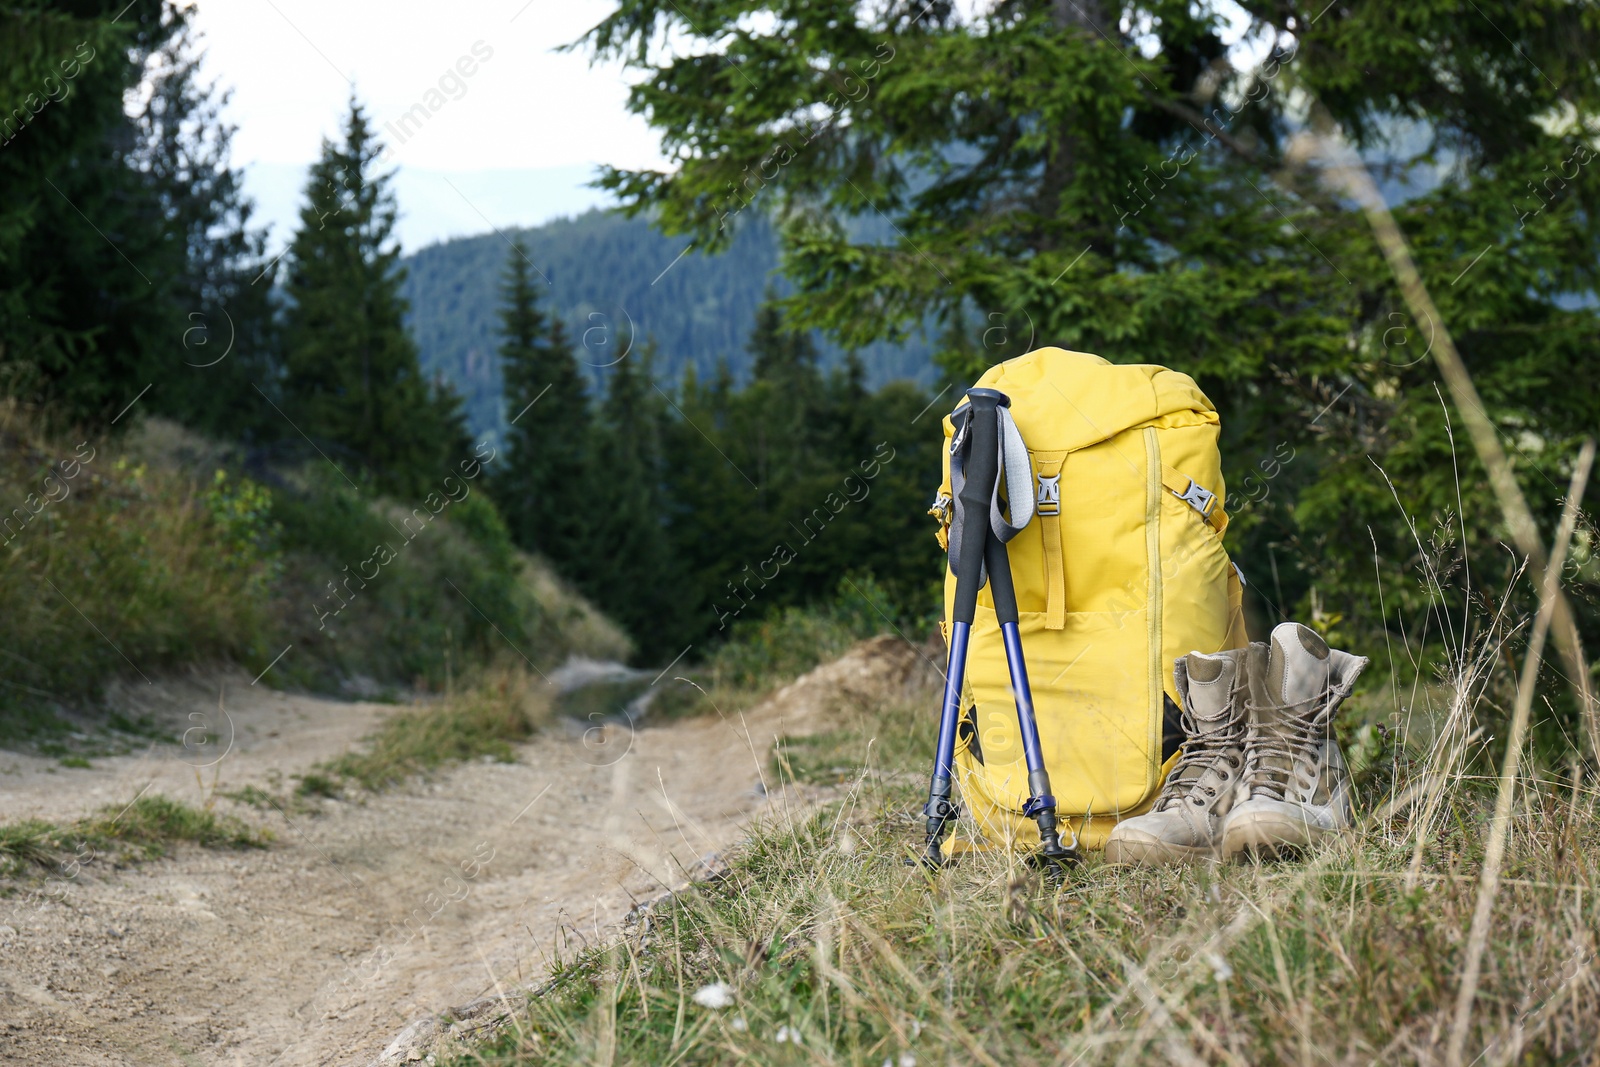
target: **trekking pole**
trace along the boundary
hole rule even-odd
[[[1075,833],[1069,846],[1062,846],[1058,829],[1057,806],[1043,758],[1029,681],[1020,636],[1018,610],[1007,546],[996,537],[986,538],[986,556],[989,584],[1001,633],[1008,666],[1028,774],[1029,797],[1023,807],[1023,816],[1037,820],[1041,839],[1040,866],[1059,876],[1063,864],[1079,859]]]
[[[974,620],[978,593],[982,583],[985,546],[989,538],[988,518],[993,489],[998,476],[998,436],[996,410],[1004,395],[995,390],[975,389],[968,391],[969,406],[965,430],[970,437],[963,485],[959,493],[961,541],[955,567],[956,584],[951,622],[950,645],[937,744],[928,800],[923,810],[927,820],[923,864],[934,869],[943,865],[942,842],[947,826],[954,821],[958,810],[951,800],[955,742],[971,628]],[[961,458],[952,455],[952,464]]]

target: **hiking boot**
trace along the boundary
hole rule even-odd
[[[1331,649],[1314,630],[1288,621],[1273,629],[1266,656],[1251,659],[1244,795],[1228,815],[1223,829],[1222,852],[1227,858],[1248,852],[1272,857],[1307,847],[1325,835],[1347,829],[1352,823],[1351,790],[1348,770],[1333,734],[1332,719],[1369,659]]]
[[[1179,759],[1150,811],[1116,824],[1103,846],[1105,861],[1114,864],[1147,864],[1210,858],[1217,855],[1222,818],[1231,810],[1245,761],[1244,743],[1246,732],[1247,648],[1210,655],[1193,652],[1175,661],[1174,680],[1181,699],[1185,738]]]

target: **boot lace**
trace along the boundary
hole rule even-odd
[[[1208,772],[1215,769],[1224,780],[1231,783],[1245,763],[1243,757],[1247,726],[1245,716],[1235,713],[1223,724],[1207,730],[1187,707],[1180,714],[1186,736],[1178,762],[1169,776],[1154,806],[1154,810],[1165,810],[1187,798],[1197,805],[1205,805],[1218,796],[1218,788],[1204,781]],[[1238,700],[1242,687],[1236,682],[1228,700],[1230,708],[1238,707]]]
[[[1251,795],[1282,801],[1290,800],[1290,791],[1297,786],[1296,779],[1301,768],[1316,766],[1319,747],[1327,740],[1332,715],[1342,694],[1331,688],[1320,695],[1289,703],[1263,703],[1247,702],[1246,761],[1251,768]],[[1270,711],[1273,728],[1262,725],[1261,711]]]

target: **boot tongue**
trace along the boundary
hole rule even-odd
[[[1325,694],[1329,684],[1329,646],[1316,632],[1298,623],[1286,622],[1276,627],[1271,634],[1268,670],[1268,682],[1273,702],[1295,706],[1295,710],[1305,713],[1313,710],[1309,702],[1316,701]]]
[[[1270,794],[1281,800],[1294,772],[1294,752],[1304,739],[1303,723],[1325,710],[1330,682],[1330,651],[1325,641],[1314,631],[1298,623],[1284,622],[1273,629],[1264,661],[1250,677],[1255,728],[1266,742],[1257,749],[1258,771],[1264,778],[1255,788],[1270,784]]]
[[[1182,804],[1185,793],[1203,785],[1202,779],[1220,785],[1213,765],[1218,757],[1211,744],[1226,745],[1231,730],[1235,746],[1243,740],[1238,731],[1238,709],[1232,699],[1232,692],[1243,658],[1225,654],[1211,655],[1192,651],[1181,660],[1186,679],[1183,689],[1186,705],[1184,718],[1186,731],[1185,752],[1162,794],[1156,810],[1164,810]]]
[[[1237,659],[1224,655],[1208,655],[1192,651],[1185,657],[1188,680],[1187,693],[1188,710],[1202,733],[1210,733],[1226,725],[1231,692],[1235,683],[1238,666]]]

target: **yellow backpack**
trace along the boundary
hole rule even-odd
[[[1240,576],[1223,547],[1225,489],[1218,450],[1219,420],[1212,404],[1189,376],[1156,365],[1114,365],[1095,355],[1044,347],[991,368],[976,384],[1009,397],[1009,416],[1026,447],[1034,514],[1004,547],[1009,559],[1041,750],[1060,819],[1086,848],[1098,848],[1116,821],[1143,812],[1155,798],[1182,740],[1172,662],[1193,649],[1209,653],[1246,645]],[[1041,833],[1025,812],[1030,795],[1014,695],[990,586],[983,585],[970,631],[955,744],[955,777],[969,811],[988,844],[1037,844]],[[952,510],[951,448],[945,447],[943,484],[932,512],[941,522],[939,541],[948,548]],[[956,586],[954,570],[946,570],[944,635],[948,644]],[[962,419],[960,406],[943,424],[948,447]],[[945,854],[971,845],[950,841]]]

